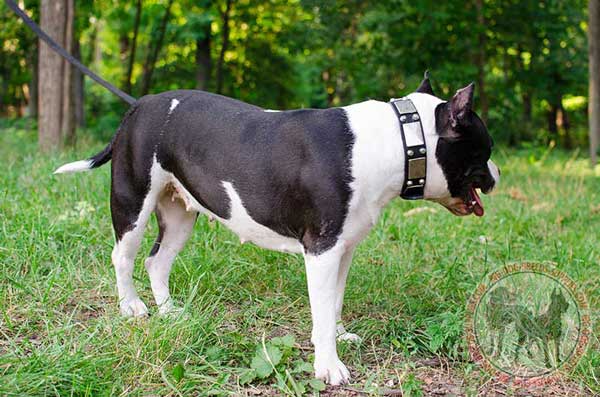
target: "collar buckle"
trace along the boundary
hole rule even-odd
[[[405,162],[405,174],[404,183],[400,195],[404,199],[411,200],[422,199],[424,196],[424,188],[426,183],[427,151],[424,134],[420,117],[416,108],[410,99],[403,98],[401,99],[393,99],[390,102],[399,120],[400,128],[403,143]]]

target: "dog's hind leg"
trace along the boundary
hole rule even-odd
[[[153,164],[149,174],[138,175],[134,176],[130,169],[120,169],[117,173],[114,162],[111,190],[111,212],[116,238],[116,243],[112,253],[112,260],[115,270],[121,315],[128,316],[145,316],[148,312],[146,305],[139,298],[134,286],[133,279],[134,261],[142,240],[144,231],[150,216],[155,208],[159,192],[163,189],[165,182],[164,173],[156,163]]]
[[[498,356],[502,356],[503,351],[504,347],[504,340],[505,328],[506,327],[502,326],[499,331],[498,336],[497,343],[496,352]]]
[[[184,202],[172,196],[170,189],[166,189],[160,196],[156,210],[156,214],[159,226],[159,234],[149,256],[144,263],[149,275],[152,289],[156,303],[159,307],[159,314],[165,314],[174,310],[174,306],[170,296],[169,287],[169,279],[171,268],[176,256],[184,246],[192,231],[197,217],[198,212],[187,211]]]

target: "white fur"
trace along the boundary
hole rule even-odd
[[[178,105],[180,102],[180,101],[176,99],[172,99],[169,110],[168,109],[168,114],[170,115]]]
[[[348,247],[340,261],[338,272],[336,287],[335,307],[336,309],[336,332],[337,340],[341,341],[360,342],[361,338],[355,334],[347,332],[342,322],[342,311],[346,282],[353,255],[354,247]]]
[[[263,248],[282,252],[295,253],[303,253],[303,248],[300,242],[295,239],[281,235],[254,220],[247,212],[239,195],[231,182],[223,181],[222,185],[228,195],[230,204],[230,215],[229,219],[221,218],[204,207],[188,192],[174,175],[161,169],[166,176],[168,182],[174,185],[185,205],[187,211],[204,213],[211,219],[216,219],[236,234],[242,243],[249,241]]]
[[[376,223],[383,207],[400,193],[404,180],[404,152],[398,119],[390,104],[385,102],[368,101],[344,107],[354,139],[351,163],[352,181],[350,185],[352,194],[343,228],[335,246],[317,255],[305,252],[299,241],[279,234],[254,220],[247,211],[232,181],[221,181],[230,200],[230,219],[220,218],[201,205],[172,174],[164,170],[155,160],[151,172],[151,187],[134,228],[126,233],[115,247],[113,254],[122,313],[128,315],[144,315],[148,310],[138,297],[133,286],[133,260],[140,244],[142,232],[151,213],[157,206],[166,227],[162,242],[156,255],[146,260],[146,267],[150,276],[153,293],[162,314],[173,309],[168,286],[170,270],[175,257],[191,233],[196,213],[200,212],[218,220],[239,236],[241,241],[250,241],[262,247],[274,250],[304,254],[313,325],[312,340],[315,347],[315,376],[335,385],[347,382],[350,377],[349,371],[337,356],[336,340],[360,341],[359,336],[347,332],[341,321],[344,292],[354,249]],[[436,131],[434,109],[442,100],[426,94],[416,93],[407,96],[412,100],[420,115],[427,147],[427,183],[425,189],[425,198],[438,201],[449,197],[446,180],[434,154],[438,140]],[[496,166],[490,161],[490,170],[497,181],[499,174]],[[173,197],[164,191],[166,185],[173,185]],[[173,99],[169,113],[173,111],[180,101]]]
[[[329,272],[334,272],[336,280],[335,293],[331,295],[323,293],[323,286],[319,287],[318,298],[311,299],[311,308],[313,312],[313,341],[327,346],[320,349],[315,346],[315,370],[318,377],[325,378],[331,383],[346,381],[344,365],[330,352],[335,350],[335,338],[321,336],[315,339],[314,335],[329,335],[330,329],[329,319],[324,318],[323,309],[314,305],[335,306],[336,334],[338,340],[360,341],[360,336],[346,331],[341,318],[346,281],[350,266],[354,247],[365,238],[371,228],[375,225],[384,206],[391,200],[399,195],[404,182],[404,152],[398,119],[389,102],[368,101],[344,107],[355,140],[352,151],[351,171],[353,178],[351,185],[352,195],[346,219],[339,239],[344,242],[344,249],[337,248],[340,243],[326,253],[316,257],[306,256],[307,274],[311,266],[320,269],[327,269],[328,263],[340,261],[336,270],[320,270],[318,278],[332,277]],[[412,94],[408,97],[413,101],[420,115],[426,142],[429,153],[435,153],[437,142],[434,109],[442,100],[426,94]],[[427,184],[425,190],[425,197],[431,199],[448,196],[447,183],[440,166],[433,155],[427,155]],[[331,371],[345,375],[337,378],[328,375]],[[318,355],[319,350],[328,352]],[[324,373],[323,365],[327,370],[327,376]],[[311,282],[309,278],[309,294],[311,287]]]
[[[369,101],[345,107],[351,129],[356,137],[352,151],[352,175],[354,179],[351,184],[352,196],[347,217],[341,237],[353,245],[361,241],[376,222],[383,207],[392,199],[398,196],[404,183],[404,169],[405,157],[398,119],[390,103],[375,101]],[[407,96],[412,100],[420,115],[428,151],[427,162],[427,182],[425,188],[425,199],[435,199],[449,195],[447,183],[442,170],[434,155],[438,137],[436,132],[434,111],[436,106],[443,101],[428,94],[415,93]]]
[[[498,184],[500,180],[500,173],[499,169],[492,160],[488,160],[488,167],[491,174],[495,182],[495,184]]]
[[[264,112],[280,112],[280,110],[266,109],[264,109]]]
[[[151,170],[151,185],[148,193],[143,203],[140,213],[133,229],[125,233],[120,240],[115,246],[112,253],[112,260],[115,268],[120,307],[122,315],[129,316],[145,316],[148,312],[147,308],[143,302],[139,299],[133,283],[133,277],[134,261],[143,237],[143,233],[151,214],[154,210],[157,202],[158,196],[163,189],[166,183],[165,173],[157,162],[155,157]]]
[[[250,241],[259,246],[265,248],[278,251],[294,253],[299,253],[303,252],[303,248],[300,242],[296,239],[283,236],[264,226],[253,220],[247,212],[240,197],[231,183],[223,181],[222,183],[230,199],[230,215],[229,219],[217,219],[239,236],[242,241]]]
[[[67,173],[87,171],[91,169],[92,164],[92,160],[80,160],[63,165],[54,171],[54,174],[58,174]]]
[[[338,243],[325,253],[316,256],[305,254],[308,285],[313,321],[312,341],[315,346],[315,375],[333,385],[348,382],[350,374],[337,355],[335,340],[360,341],[360,337],[346,331],[341,319],[345,287],[354,248],[367,234],[377,221],[383,207],[400,193],[404,180],[404,155],[399,123],[396,115],[389,102],[367,101],[344,108],[355,139],[352,151],[351,171],[353,178],[351,185],[352,193],[347,216]],[[428,150],[435,154],[436,141],[434,109],[442,100],[423,94],[414,94],[410,96],[420,114]],[[442,185],[426,187],[426,198],[447,194],[447,184],[435,156],[428,156],[428,185]]]
[[[165,314],[174,311],[175,307],[170,296],[169,287],[169,278],[172,266],[176,256],[181,250],[191,234],[196,218],[196,212],[187,211],[185,204],[180,200],[174,200],[168,193],[162,193],[157,204],[157,210],[160,215],[161,224],[164,229],[158,252],[153,256],[148,257],[145,262],[145,266],[148,272],[155,301],[159,308],[159,314]]]
[[[315,376],[333,385],[337,385],[349,382],[350,374],[347,368],[338,358],[336,347],[336,301],[338,279],[341,259],[346,253],[348,248],[345,240],[339,240],[334,247],[319,255],[305,254],[305,262],[308,288],[313,327],[311,338],[315,348]]]

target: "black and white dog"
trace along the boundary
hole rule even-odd
[[[149,312],[137,294],[132,279],[134,263],[147,222],[154,211],[158,219],[159,233],[153,248],[145,262],[160,314],[175,310],[169,292],[169,276],[174,259],[189,237],[199,212],[215,218],[237,234],[241,239],[269,249],[302,254],[305,261],[312,318],[316,377],[335,385],[349,381],[349,372],[336,353],[336,339],[355,340],[357,336],[346,331],[340,321],[346,280],[354,249],[376,223],[382,208],[405,189],[408,168],[406,140],[399,115],[391,104],[372,100],[340,108],[270,111],[229,98],[200,91],[178,90],[143,97],[130,108],[110,144],[94,157],[61,166],[55,173],[83,171],[98,167],[112,159],[111,212],[116,238],[112,259],[115,269],[121,314],[128,316],[143,316]],[[499,169],[489,160],[493,143],[484,124],[472,110],[473,84],[461,89],[447,102],[435,97],[426,77],[417,91],[405,97],[413,107],[413,118],[419,119],[424,157],[422,164],[422,198],[440,203],[456,215],[484,215],[481,201],[475,189],[488,193],[499,180]]]

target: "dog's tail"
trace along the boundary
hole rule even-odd
[[[101,166],[111,160],[112,156],[112,150],[114,138],[103,150],[92,157],[86,160],[81,160],[65,164],[61,166],[53,172],[55,174],[69,173],[76,172],[81,172],[90,170]]]
[[[81,160],[65,164],[54,171],[54,174],[70,173],[88,171],[99,167],[110,161],[112,158],[113,147],[117,137],[126,126],[131,117],[136,111],[139,105],[139,102],[135,102],[125,114],[115,134],[108,145],[103,150],[86,160]]]

